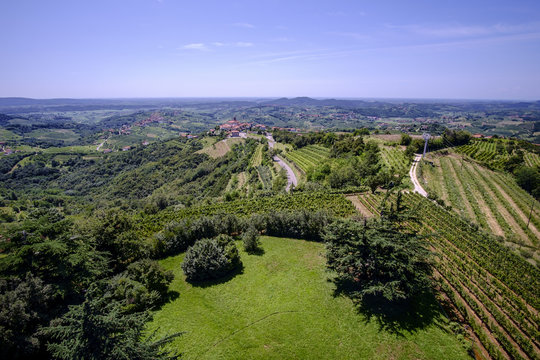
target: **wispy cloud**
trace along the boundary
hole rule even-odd
[[[179,49],[187,50],[210,51],[217,48],[229,47],[246,48],[255,46],[250,42],[246,42],[238,41],[240,42],[226,43],[222,42],[200,43],[193,43],[184,45]]]
[[[278,37],[270,39],[270,41],[275,42],[291,42],[295,40],[289,37],[283,36],[285,37]]]
[[[207,51],[209,50],[207,46],[203,43],[190,43],[192,44],[187,44],[182,47],[182,49],[188,50],[192,50]]]
[[[292,61],[311,61],[352,56],[365,53],[372,52],[403,50],[438,50],[447,51],[458,47],[475,46],[490,44],[498,44],[508,42],[540,40],[540,32],[535,33],[517,34],[513,34],[496,37],[480,38],[473,38],[451,41],[442,41],[419,44],[413,44],[366,47],[352,47],[341,49],[324,49],[299,51],[284,53],[274,53],[262,54],[252,57],[253,61],[247,62],[247,65],[266,65],[274,63]]]
[[[250,42],[236,42],[234,45],[234,46],[239,47],[252,47],[254,44]]]
[[[322,55],[327,54],[333,52],[326,49],[314,49],[312,50],[301,50],[285,52],[274,52],[259,54],[255,55],[251,57],[252,61],[248,62],[250,64],[258,64],[262,65],[293,60],[305,60],[314,59]]]
[[[535,32],[540,30],[540,23],[529,23],[513,25],[505,24],[483,25],[473,25],[453,24],[441,26],[413,25],[386,25],[390,28],[417,34],[422,36],[438,38],[465,38],[470,37],[493,36]]]
[[[255,25],[249,23],[240,22],[232,24],[233,26],[238,27],[244,28],[248,28],[250,29],[255,28]]]

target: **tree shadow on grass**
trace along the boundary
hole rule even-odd
[[[237,268],[219,278],[206,280],[202,281],[189,280],[185,280],[194,287],[205,288],[220,284],[226,283],[238,275],[243,274],[244,270],[243,264],[240,264]]]
[[[249,252],[247,252],[249,255],[262,256],[265,254],[265,250],[261,247],[258,247],[258,248]]]
[[[363,315],[367,324],[373,320],[378,324],[380,330],[387,331],[398,336],[404,336],[404,332],[415,332],[424,329],[433,324],[440,326],[436,320],[443,315],[439,305],[432,291],[429,288],[406,301],[391,302],[381,296],[367,296],[359,301],[358,294],[350,283],[344,282],[340,282],[335,279],[333,281],[336,286],[333,296],[347,296],[352,300],[358,313]]]
[[[160,301],[153,306],[151,310],[160,310],[164,305],[174,301],[175,300],[181,295],[178,291],[170,290],[169,289],[165,295],[161,297]]]

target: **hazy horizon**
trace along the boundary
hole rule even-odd
[[[535,101],[540,98],[540,3],[531,0],[509,1],[456,1],[448,4],[428,1],[394,1],[376,2],[342,1],[335,3],[302,0],[291,2],[282,0],[253,2],[245,0],[226,2],[210,0],[196,2],[165,0],[109,1],[101,0],[90,2],[21,0],[0,2],[0,15],[3,30],[0,34],[4,56],[0,57],[0,97],[96,99],[141,98],[249,98],[310,97],[317,98]]]
[[[510,99],[478,98],[428,98],[386,97],[351,97],[329,96],[304,96],[300,95],[298,96],[208,96],[161,96],[157,97],[151,96],[129,97],[122,96],[116,97],[63,97],[37,98],[21,96],[0,96],[0,99],[20,99],[41,101],[54,100],[145,100],[181,100],[185,99],[200,100],[238,100],[249,99],[253,101],[258,100],[272,100],[286,98],[286,99],[305,98],[309,98],[317,100],[337,100],[374,101],[386,101],[390,102],[395,101],[440,102],[454,101],[461,102],[536,102],[540,101],[540,97],[531,99]]]

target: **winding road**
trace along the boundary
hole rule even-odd
[[[418,154],[416,154],[414,159],[409,173],[411,180],[414,185],[414,192],[416,192],[425,197],[427,197],[428,196],[427,192],[423,189],[418,180],[416,173],[417,166],[422,157],[422,155]]]
[[[107,139],[105,140],[97,146],[96,151],[99,151],[102,146],[103,146]]]
[[[298,182],[296,176],[293,171],[291,167],[286,163],[277,155],[273,157],[273,160],[278,163],[279,166],[286,170],[287,174],[287,182],[286,191],[289,192],[292,186],[292,188],[293,188],[297,186]],[[269,148],[272,149],[274,148],[275,142],[271,134],[267,134],[266,137],[268,141]]]

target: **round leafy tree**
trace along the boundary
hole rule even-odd
[[[187,250],[182,266],[183,271],[186,276],[188,281],[200,281],[220,278],[238,268],[241,264],[238,250],[232,238],[226,235],[221,235],[213,239],[203,239],[198,241]]]

